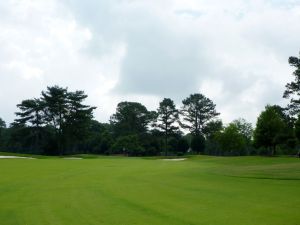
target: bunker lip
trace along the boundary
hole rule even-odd
[[[34,159],[36,158],[28,157],[14,156],[1,156],[0,154],[0,159]]]
[[[171,158],[169,159],[163,159],[161,160],[168,161],[183,161],[187,159],[188,158]]]

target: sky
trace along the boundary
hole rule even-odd
[[[289,56],[299,56],[300,44],[300,0],[143,0],[9,0],[0,2],[0,117],[9,123],[15,119],[16,105],[23,100],[40,96],[41,91],[52,85],[67,87],[70,91],[83,90],[89,95],[86,103],[98,107],[94,114],[96,119],[102,122],[108,122],[109,118],[115,111],[117,104],[122,101],[134,101],[141,102],[150,110],[157,109],[160,101],[165,97],[173,99],[179,108],[183,99],[194,93],[202,93],[214,102],[222,120],[226,123],[238,118],[243,118],[255,124],[257,117],[267,104],[287,105],[287,101],[282,98],[286,83],[291,81],[293,69],[288,63]]]

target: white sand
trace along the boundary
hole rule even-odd
[[[31,157],[27,157],[13,156],[0,156],[0,159],[16,159],[14,158],[21,159],[36,159]]]
[[[175,158],[173,159],[163,159],[161,160],[168,161],[182,161],[188,159],[186,158]]]

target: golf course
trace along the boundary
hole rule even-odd
[[[122,225],[147,224],[177,225],[182,224],[191,225],[195,224],[214,225],[300,225],[300,159],[292,157],[228,157],[194,156],[179,160],[170,160],[154,157],[150,158],[79,155],[71,158],[36,156],[30,156],[37,159],[16,158],[0,159],[0,225],[75,225],[118,224]]]

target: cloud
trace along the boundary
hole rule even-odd
[[[9,121],[14,118],[15,105],[25,98],[35,97],[48,85],[58,84],[62,86],[68,86],[71,90],[84,89],[89,96],[88,103],[98,106],[95,118],[106,122],[119,101],[126,100],[140,101],[151,109],[156,109],[160,100],[164,97],[171,97],[180,106],[182,100],[192,93],[200,92],[206,95],[216,103],[222,118],[227,122],[239,117],[244,117],[253,122],[266,104],[287,104],[281,97],[286,83],[292,79],[292,71],[287,62],[288,56],[297,55],[299,48],[300,26],[298,22],[300,14],[300,2],[293,0],[282,1],[258,0],[251,1],[241,0],[226,0],[221,2],[216,0],[194,0],[188,1],[178,0],[154,1],[132,0],[93,0],[85,1],[73,0],[57,1],[59,0],[33,1],[7,1],[0,3],[0,25],[2,29],[0,35],[0,104],[5,106],[0,116]]]

